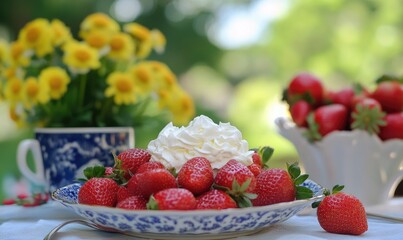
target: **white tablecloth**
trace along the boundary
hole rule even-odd
[[[359,237],[346,235],[332,234],[326,232],[322,229],[317,221],[316,216],[310,214],[295,216],[284,222],[272,226],[260,232],[250,236],[239,237],[238,240],[253,239],[285,239],[289,240],[298,239],[310,239],[314,240],[321,239],[377,239],[403,240],[403,224],[387,220],[368,217],[369,230]],[[40,206],[31,208],[26,208],[18,206],[0,206],[0,240],[40,240],[44,238],[48,232],[58,225],[67,220],[80,218],[73,211],[64,207],[58,203],[53,202]],[[84,226],[76,224],[72,224],[64,227],[57,233],[55,239],[60,240],[71,240],[86,239],[90,240],[123,239],[140,239],[119,234],[103,232]],[[403,198],[394,198],[386,204],[367,208],[367,211],[377,213],[385,214],[403,219]]]

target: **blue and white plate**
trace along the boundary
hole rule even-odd
[[[220,239],[252,234],[257,232],[274,224],[285,221],[313,203],[320,200],[324,197],[322,187],[311,180],[307,180],[303,185],[307,186],[314,191],[314,197],[309,199],[299,200],[265,206],[236,209],[214,210],[174,211],[142,210],[127,210],[115,208],[78,204],[77,196],[80,188],[80,184],[72,184],[61,188],[53,192],[52,198],[65,206],[74,210],[77,214],[94,223],[102,228],[115,230],[144,238],[163,239],[188,239],[192,238],[213,239]]]

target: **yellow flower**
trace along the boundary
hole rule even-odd
[[[68,84],[70,83],[70,78],[65,70],[59,67],[49,67],[43,70],[42,70],[39,76],[39,82],[40,86],[44,86],[44,85],[48,86],[48,89],[50,93],[50,97],[53,99],[59,99],[66,93]]]
[[[18,40],[28,49],[33,49],[37,55],[37,56],[41,57],[53,51],[52,42],[53,37],[53,33],[49,23],[46,19],[39,18],[32,21],[26,24],[19,34]]]
[[[16,41],[11,43],[10,50],[11,59],[14,66],[15,65],[28,66],[30,63],[30,56],[32,55],[30,51],[28,51],[22,43],[18,41]]]
[[[136,103],[137,99],[136,92],[136,88],[134,80],[130,74],[128,73],[117,72],[113,72],[108,76],[107,81],[108,86],[105,92],[105,96],[110,97],[114,96],[114,102],[119,105],[125,104],[126,105]]]
[[[108,32],[100,30],[92,30],[87,33],[84,38],[85,42],[90,46],[98,50],[99,55],[103,56],[103,55],[107,54],[110,50],[109,44],[111,36]]]
[[[119,33],[112,36],[112,37],[109,44],[110,44],[110,51],[108,55],[111,59],[118,60],[130,60],[133,55],[134,51],[134,43],[129,35],[124,33]]]
[[[5,97],[9,102],[14,103],[21,101],[22,97],[23,81],[19,78],[18,78],[15,77],[8,80],[5,87]]]
[[[156,61],[148,61],[148,64],[150,64],[152,70],[154,75],[156,76],[156,80],[158,81],[158,87],[159,89],[164,88],[169,89],[175,87],[177,84],[177,80],[175,75],[166,64]]]
[[[153,41],[151,33],[149,29],[137,23],[130,23],[125,25],[124,26],[124,31],[128,33],[135,39],[136,43],[136,57],[140,58],[144,58],[148,56],[150,53],[152,49],[153,45]]]
[[[9,65],[10,61],[10,50],[9,45],[4,39],[0,39],[0,66],[6,66]],[[0,68],[1,70],[1,67]]]
[[[149,62],[142,62],[137,64],[130,67],[129,72],[132,76],[134,78],[136,85],[141,93],[143,94],[147,94],[155,90],[157,81],[156,82],[156,77],[153,73],[150,64],[147,63]]]
[[[72,38],[70,30],[63,22],[58,19],[53,19],[50,24],[53,32],[53,40],[52,42],[54,46],[60,46],[67,42],[71,40]]]
[[[10,119],[16,123],[17,127],[21,128],[26,126],[26,122],[25,120],[26,116],[22,107],[21,104],[11,104],[9,109],[9,113]]]
[[[40,83],[37,79],[33,77],[30,77],[25,80],[22,93],[24,108],[29,109],[38,104],[44,104],[48,102],[49,100],[49,86],[43,82],[40,85]]]
[[[88,15],[83,21],[80,26],[80,30],[79,34],[84,40],[88,33],[94,30],[101,30],[110,34],[116,33],[120,31],[120,29],[119,24],[107,15],[103,13],[93,13],[95,14]]]
[[[166,38],[165,37],[162,33],[162,32],[157,29],[153,29],[151,32],[151,34],[153,46],[157,53],[163,53],[165,49],[166,42]]]
[[[71,71],[75,73],[84,74],[88,73],[92,69],[96,69],[100,67],[99,56],[97,50],[89,46],[85,43],[81,43],[72,41],[65,45],[64,50],[63,62],[68,66]]]
[[[186,92],[181,88],[178,86],[174,88],[171,91],[168,98],[167,98],[163,100],[168,101],[165,103],[167,107],[173,115],[173,123],[176,125],[185,125],[190,121],[188,120],[192,119],[195,113],[195,109],[194,104],[192,99],[187,92]]]

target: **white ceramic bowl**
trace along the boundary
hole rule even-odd
[[[63,205],[74,210],[79,215],[101,227],[126,232],[143,238],[162,239],[189,239],[193,238],[212,239],[219,239],[252,234],[272,225],[278,223],[285,221],[313,203],[322,199],[322,187],[311,180],[307,180],[303,185],[313,190],[315,195],[313,198],[282,203],[259,207],[254,207],[238,209],[212,210],[176,211],[140,210],[129,210],[107,207],[78,204],[77,199],[78,192],[81,186],[80,184],[72,184],[61,188],[52,193],[52,198]]]
[[[310,178],[323,186],[331,189],[335,184],[345,185],[344,191],[348,193],[353,194],[361,200],[363,204],[368,206],[383,203],[391,197],[392,197],[397,186],[403,178],[403,140],[396,139],[383,141],[375,135],[371,135],[366,132],[361,130],[347,131],[336,131],[329,134],[320,141],[310,144],[302,134],[303,129],[297,127],[291,120],[283,118],[277,118],[276,124],[281,135],[293,143],[299,155],[302,167],[309,174]]]

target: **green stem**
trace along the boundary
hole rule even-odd
[[[85,91],[86,89],[87,76],[86,74],[82,74],[79,79],[80,83],[78,84],[80,84],[78,96],[78,100],[79,100],[77,108],[83,108],[84,106]]]

